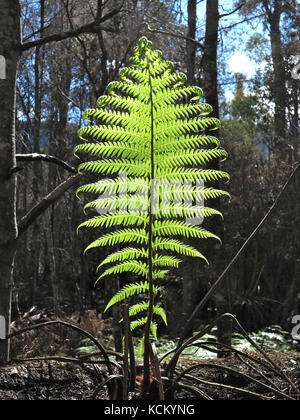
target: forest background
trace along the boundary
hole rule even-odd
[[[169,316],[168,335],[176,338],[189,315],[250,234],[273,203],[296,163],[300,160],[299,129],[299,10],[295,0],[204,1],[156,0],[23,0],[22,4],[23,49],[18,72],[16,98],[17,217],[19,230],[13,277],[12,321],[33,307],[44,308],[46,312],[60,317],[77,313],[80,320],[86,310],[92,308],[101,313],[112,294],[129,280],[125,275],[93,286],[97,277],[96,267],[108,252],[97,250],[83,256],[83,248],[92,241],[94,233],[86,230],[77,233],[76,228],[85,219],[82,206],[75,194],[76,187],[83,182],[83,177],[75,174],[79,161],[73,155],[73,148],[79,143],[77,132],[83,124],[83,110],[95,107],[97,98],[106,93],[107,83],[118,79],[119,69],[128,64],[134,47],[141,36],[146,35],[166,58],[174,62],[176,69],[187,74],[188,83],[202,87],[205,100],[214,107],[213,116],[220,118],[222,125],[218,135],[230,158],[220,166],[231,174],[231,182],[225,187],[231,194],[231,201],[222,200],[218,204],[224,215],[224,223],[211,219],[211,227],[221,233],[223,244],[208,245],[200,242],[193,243],[210,259],[210,265],[185,261],[181,271],[173,273],[165,284],[165,303]],[[233,312],[248,331],[255,331],[275,323],[290,331],[293,316],[300,313],[300,197],[299,173],[289,188],[286,198],[242,255],[195,323],[194,329],[223,312]],[[107,314],[117,325],[121,315],[115,309]],[[219,333],[225,341],[231,326],[225,325]],[[115,330],[116,348],[118,334]]]

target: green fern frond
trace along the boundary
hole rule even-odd
[[[143,37],[134,50],[134,55],[130,61],[131,65],[120,70],[120,80],[111,82],[107,88],[107,94],[98,99],[98,108],[85,110],[84,117],[87,124],[78,131],[82,143],[74,148],[75,155],[80,158],[87,153],[92,158],[79,164],[78,171],[109,177],[78,187],[76,194],[85,193],[99,196],[84,204],[84,210],[90,209],[99,213],[88,220],[82,222],[78,228],[86,227],[98,230],[98,238],[86,247],[85,252],[93,248],[119,245],[121,249],[111,253],[99,263],[97,271],[106,266],[98,280],[111,275],[117,276],[124,272],[133,273],[138,280],[125,286],[112,297],[104,310],[133,296],[139,300],[130,309],[130,318],[146,311],[145,316],[131,322],[132,330],[145,325],[145,332],[139,346],[148,346],[150,334],[157,340],[157,325],[153,318],[157,316],[167,323],[165,312],[158,304],[154,304],[153,296],[161,292],[159,285],[171,269],[179,267],[181,260],[171,254],[207,259],[195,248],[178,240],[178,236],[197,238],[201,241],[210,238],[219,240],[215,234],[193,223],[193,219],[210,217],[216,215],[223,217],[220,211],[204,205],[205,201],[230,195],[225,191],[202,185],[215,181],[229,181],[229,175],[222,170],[204,169],[214,160],[222,161],[228,157],[217,138],[207,133],[220,127],[220,121],[210,116],[213,107],[201,101],[202,91],[198,86],[186,86],[186,75],[174,71],[174,64],[164,60],[161,52],[153,49],[150,41]]]

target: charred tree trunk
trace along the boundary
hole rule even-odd
[[[217,59],[218,37],[219,17],[218,4],[218,0],[207,0],[206,7],[207,7],[206,16],[206,28],[203,58],[202,60],[203,64],[203,76],[204,82],[203,86],[204,94],[207,103],[209,103],[213,108],[212,116],[219,118],[218,82]],[[215,166],[219,163],[215,162]]]
[[[0,0],[0,55],[4,58],[4,62],[6,67],[5,78],[0,79],[0,315],[5,318],[6,334],[8,334],[11,314],[11,299],[12,291],[14,258],[16,249],[17,230],[16,215],[16,176],[14,170],[16,168],[15,153],[15,122],[16,100],[16,80],[20,54],[19,48],[21,40],[21,5],[19,0]],[[0,362],[6,362],[9,358],[9,342],[5,340],[0,340]]]
[[[44,46],[38,46],[35,48],[34,59],[34,115],[32,131],[33,143],[33,152],[39,154],[41,153],[42,102],[43,90],[43,82],[42,84],[44,69]],[[31,264],[33,268],[32,273],[31,288],[29,296],[29,305],[32,306],[36,304],[36,294],[38,286],[39,272],[41,253],[41,232],[39,224],[34,224],[31,236]],[[43,190],[41,181],[42,167],[41,161],[37,161],[33,166],[33,183],[32,187],[33,197],[33,205],[35,205],[40,199],[43,194]],[[40,19],[41,37],[44,33],[45,13],[45,0],[40,0]]]
[[[196,305],[195,281],[197,281],[199,277],[199,264],[191,262],[189,257],[183,259],[182,272],[183,277],[182,294],[182,310],[181,325],[176,328],[184,326]],[[186,55],[187,77],[187,85],[195,85],[195,70],[196,48],[196,44],[188,39],[186,42]],[[188,30],[187,34],[188,38],[195,39],[196,35],[196,18],[197,0],[189,0],[187,8],[188,12]],[[193,246],[196,246],[197,241],[189,238],[188,243]],[[191,330],[185,332],[187,337],[193,334],[192,328]]]
[[[275,105],[274,125],[275,133],[275,145],[284,141],[286,134],[286,128],[287,124],[286,117],[286,113],[287,95],[286,86],[285,67],[282,49],[282,44],[280,26],[280,22],[282,11],[282,0],[274,0],[274,7],[272,12],[269,1],[263,0],[263,4],[267,15],[267,19],[270,26],[270,35],[272,59],[274,71],[273,88],[273,93]]]
[[[195,68],[196,52],[197,48],[196,43],[188,39],[186,42],[186,54],[187,76],[187,85],[195,85]],[[188,28],[187,37],[191,39],[196,39],[196,27],[197,5],[197,0],[188,0]]]
[[[206,5],[207,9],[206,14],[206,30],[204,46],[203,65],[203,76],[204,82],[203,87],[205,99],[213,108],[212,116],[219,119],[218,74],[217,62],[218,54],[218,37],[219,21],[220,17],[219,12],[219,4],[218,0],[207,0]],[[232,320],[225,318],[220,323],[218,327],[218,341],[227,345],[231,345],[232,333]],[[222,292],[222,296],[216,301],[218,313],[221,314],[229,311],[229,303],[226,295]],[[210,222],[208,228],[222,238],[223,234],[223,226],[221,221],[214,217]],[[218,244],[209,246],[207,252],[216,260],[217,256],[222,252]],[[212,169],[219,169],[219,160],[214,160],[209,167]],[[219,200],[213,200],[213,208],[220,208],[220,204]],[[219,136],[219,133],[215,131],[213,135]]]

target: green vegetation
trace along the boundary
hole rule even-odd
[[[117,250],[100,262],[99,270],[109,263],[110,267],[104,270],[98,279],[126,272],[138,274],[138,281],[126,285],[113,296],[107,305],[106,310],[115,304],[133,296],[142,295],[142,299],[129,309],[129,316],[138,318],[131,321],[131,331],[145,325],[145,331],[140,343],[140,348],[144,346],[146,361],[149,357],[149,346],[150,334],[157,341],[157,324],[153,318],[157,316],[167,323],[165,312],[158,302],[161,291],[161,282],[170,269],[179,265],[182,261],[171,254],[207,259],[198,250],[178,239],[182,237],[210,238],[219,239],[216,235],[199,226],[186,222],[185,218],[221,215],[218,210],[193,204],[205,199],[228,195],[226,191],[204,187],[204,182],[229,178],[228,174],[219,170],[205,169],[205,165],[215,159],[225,159],[227,154],[220,146],[218,139],[206,133],[219,128],[219,120],[208,116],[212,109],[210,105],[201,102],[202,90],[194,86],[185,86],[186,78],[183,74],[174,72],[172,63],[163,60],[161,52],[152,49],[152,43],[143,37],[136,48],[129,68],[123,68],[120,72],[121,81],[109,83],[107,96],[102,96],[98,101],[98,108],[85,111],[84,118],[90,122],[98,122],[80,129],[79,137],[86,142],[75,147],[75,154],[85,151],[99,160],[80,163],[79,170],[108,176],[121,175],[82,186],[76,191],[96,194],[101,196],[85,205],[85,209],[95,209],[102,214],[82,223],[79,227],[100,228],[110,228],[110,231],[92,242],[85,250],[99,247],[131,245]],[[171,193],[166,204],[166,191],[169,187]],[[123,226],[117,230],[111,230],[115,226]],[[189,203],[185,201],[188,195]],[[146,292],[149,298],[144,298]]]

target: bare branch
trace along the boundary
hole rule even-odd
[[[17,154],[16,157],[17,161],[22,162],[47,161],[45,162],[48,162],[53,163],[73,173],[77,173],[76,169],[66,162],[53,156],[44,154],[33,153],[31,154]]]
[[[60,87],[59,85],[58,88],[58,89],[61,94],[64,98],[70,102],[76,107],[80,109],[82,112],[83,110],[84,109],[71,98],[66,94],[64,93]]]
[[[269,7],[268,1],[264,0],[262,0],[263,5],[265,9],[269,19],[273,18],[272,17],[272,13],[270,8]]]
[[[45,29],[49,29],[51,25],[50,24],[42,28],[40,28],[34,32],[22,39],[25,41],[28,41],[26,40],[30,39],[44,31]]]
[[[243,3],[230,12],[223,14],[219,15],[219,18],[221,18],[229,16],[235,13],[241,9],[243,6],[244,8],[245,3]]]
[[[115,31],[111,28],[101,26],[94,22],[85,25],[73,30],[50,35],[48,37],[42,38],[38,40],[30,42],[27,42],[21,45],[21,50],[22,52],[35,47],[40,46],[47,44],[51,42],[56,42],[60,41],[77,36],[84,33],[97,33],[102,30],[109,32],[113,32]]]
[[[179,33],[169,32],[171,31],[165,31],[157,29],[153,29],[148,25],[150,24],[145,24],[146,29],[151,33],[159,33],[165,35],[171,36],[173,37],[182,39],[187,40],[196,44],[200,49],[204,50],[204,48],[203,44],[199,41]],[[205,38],[200,38],[203,39]]]
[[[77,185],[83,175],[81,174],[77,174],[72,176],[58,186],[50,193],[46,196],[36,205],[19,221],[18,228],[18,237],[20,237],[35,221],[45,210],[53,204],[68,190],[72,187]]]
[[[199,41],[204,40],[204,36],[198,40],[188,37],[180,33],[178,33],[151,28],[149,24],[146,23],[143,25],[148,32],[153,33],[158,33],[164,35],[172,36],[173,37],[183,39],[194,43],[203,51],[205,50],[204,45]],[[236,26],[241,24],[255,19],[261,17],[265,15],[264,13],[257,15],[246,18],[239,22],[236,22],[227,27],[220,28],[219,31],[221,32],[225,30],[231,29]],[[226,15],[221,15],[222,18]],[[232,15],[233,11],[229,13]]]
[[[20,48],[22,52],[37,46],[41,46],[51,42],[56,42],[61,41],[65,39],[75,37],[81,34],[86,33],[98,33],[102,30],[108,32],[116,32],[111,27],[100,26],[101,23],[106,21],[118,14],[123,6],[123,3],[120,7],[112,10],[98,20],[92,22],[69,31],[57,33],[34,41],[28,42],[21,44]]]
[[[243,19],[242,21],[236,22],[228,26],[220,28],[219,31],[221,32],[225,30],[228,30],[234,28],[234,27],[244,23],[247,22],[254,20],[261,17],[265,16],[265,13],[260,13],[260,14],[252,16],[248,18]]]

